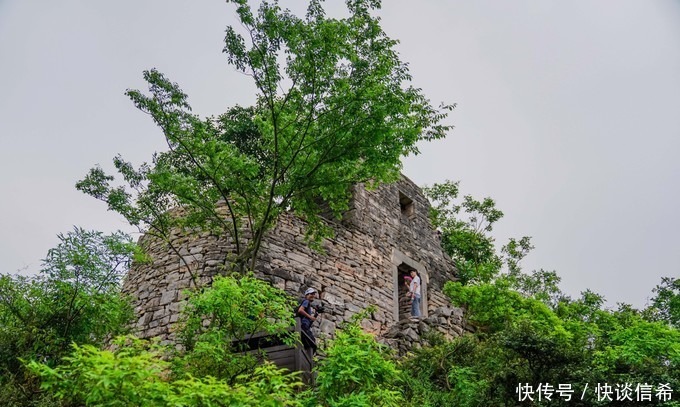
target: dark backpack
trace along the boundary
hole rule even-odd
[[[294,318],[301,317],[299,314],[299,309],[302,305],[305,300],[306,299],[301,299],[303,300],[300,300],[295,308],[294,307],[293,314]]]

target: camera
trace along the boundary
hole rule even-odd
[[[318,302],[313,302],[312,305],[314,308],[317,314],[320,314],[325,312],[325,307],[320,301]]]

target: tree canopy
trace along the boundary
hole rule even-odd
[[[465,319],[476,328],[474,333],[449,341],[433,338],[430,346],[417,351],[405,364],[425,386],[408,385],[407,395],[428,405],[449,405],[476,406],[520,404],[519,385],[537,405],[604,405],[608,400],[622,402],[616,405],[638,405],[640,385],[648,389],[650,405],[675,405],[665,389],[676,389],[680,384],[680,334],[676,325],[678,286],[676,278],[664,278],[648,308],[641,311],[621,303],[617,309],[606,309],[604,297],[589,290],[582,291],[580,298],[572,299],[559,289],[560,278],[555,271],[535,270],[530,273],[523,272],[519,263],[533,248],[530,238],[512,239],[498,251],[491,233],[493,224],[503,216],[492,199],[477,200],[470,196],[458,199],[459,183],[445,182],[425,190],[433,201],[431,220],[442,230],[442,246],[461,269],[461,280],[447,282],[444,289],[454,305],[465,309]],[[562,384],[578,394],[569,400],[554,391]]]
[[[132,307],[120,293],[120,280],[129,267],[133,259],[143,260],[141,253],[130,237],[120,232],[107,235],[99,232],[75,228],[70,232],[58,235],[59,244],[49,251],[38,274],[32,277],[18,275],[0,274],[0,399],[8,405],[29,405],[32,398],[42,397],[36,388],[37,384],[24,369],[23,362],[36,359],[50,366],[58,365],[69,352],[72,343],[101,345],[109,336],[129,332],[128,324],[132,318]]]
[[[351,185],[360,182],[374,184],[398,179],[403,155],[418,153],[418,142],[443,138],[451,126],[442,123],[453,105],[432,106],[421,90],[410,85],[411,76],[406,63],[402,62],[394,48],[398,42],[386,36],[373,12],[381,6],[378,0],[352,0],[346,2],[348,16],[344,18],[327,17],[320,0],[310,1],[305,17],[300,17],[279,6],[278,1],[264,1],[256,11],[244,0],[233,0],[242,29],[227,27],[224,51],[230,64],[253,81],[257,90],[257,104],[249,107],[233,107],[218,117],[202,118],[192,112],[186,93],[157,70],[145,71],[144,76],[149,85],[149,94],[134,89],[126,92],[135,105],[150,116],[161,129],[169,149],[154,156],[152,162],[138,168],[118,157],[113,162],[128,186],[112,186],[113,178],[97,166],[77,185],[79,189],[108,203],[110,209],[123,214],[132,225],[149,228],[149,233],[167,241],[171,228],[182,227],[190,231],[208,230],[228,237],[235,247],[234,258],[228,260],[240,270],[254,267],[262,238],[283,211],[291,211],[308,221],[310,243],[329,233],[318,216],[325,204],[337,216],[347,207]]]

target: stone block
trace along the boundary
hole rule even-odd
[[[332,322],[326,319],[322,319],[324,320],[321,320],[319,330],[324,333],[332,337],[335,333],[336,325]]]
[[[202,254],[194,254],[192,255],[187,255],[182,257],[182,264],[184,265],[188,264],[189,265],[200,262],[204,259]]]
[[[375,332],[379,326],[374,321],[365,319],[366,320],[361,321],[361,325],[363,329],[369,332]]]
[[[166,332],[166,328],[164,327],[155,327],[146,331],[145,332],[145,337],[147,338],[151,338],[160,336],[162,333]]]
[[[383,323],[386,321],[385,317],[385,313],[382,311],[379,310],[375,312],[373,316],[374,316],[375,320]]]
[[[297,282],[291,281],[286,281],[285,286],[285,290],[290,293],[296,293],[301,292],[301,284]]]
[[[404,337],[413,342],[416,342],[420,340],[420,338],[414,329],[413,329],[409,327],[403,333]]]
[[[276,277],[272,277],[272,284],[273,286],[282,290],[285,290],[286,286],[286,280],[282,279],[284,278]]]
[[[322,300],[333,306],[340,306],[338,307],[344,306],[345,303],[343,299],[338,295],[331,294],[330,292],[323,292],[322,295]]]
[[[442,316],[446,318],[449,318],[451,315],[453,311],[451,308],[447,307],[439,307],[441,308],[437,308],[433,313],[433,315]]]
[[[152,314],[151,321],[157,321],[163,318],[166,314],[167,313],[165,309],[160,309],[156,311]]]
[[[275,268],[274,268],[268,273],[270,274],[277,277],[287,280],[291,280],[293,279],[291,271],[287,269],[279,267]]]
[[[155,293],[156,296],[148,301],[146,306],[147,312],[155,307],[159,306],[162,294],[163,293]]]
[[[353,314],[356,313],[360,312],[362,309],[361,307],[357,306],[350,302],[346,302],[345,304],[345,308]]]
[[[312,262],[312,259],[308,256],[303,255],[293,252],[289,252],[285,255],[291,260],[297,262],[301,264],[311,266]]]
[[[171,291],[166,291],[162,292],[158,306],[159,305],[165,305],[177,300],[177,291],[175,290],[169,290]]]

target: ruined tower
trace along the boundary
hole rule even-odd
[[[442,250],[439,239],[428,218],[429,203],[418,186],[405,176],[400,181],[369,190],[362,185],[355,185],[349,209],[340,221],[327,221],[336,233],[334,237],[323,241],[324,253],[311,250],[304,242],[304,222],[290,214],[284,214],[263,242],[255,275],[299,298],[307,287],[316,287],[326,308],[325,314],[315,326],[320,335],[332,336],[337,326],[370,304],[376,305],[377,311],[362,326],[390,345],[404,348],[402,342],[417,341],[422,330],[437,329],[446,335],[455,336],[463,332],[462,311],[449,307],[449,302],[442,292],[443,283],[455,279],[455,269],[452,262]],[[224,239],[206,234],[196,237],[190,237],[177,233],[173,238],[173,246],[179,249],[179,254],[145,236],[140,240],[154,260],[150,263],[132,267],[125,281],[123,291],[133,297],[137,318],[136,327],[138,335],[144,338],[157,337],[164,341],[173,341],[173,323],[177,321],[184,290],[190,287],[191,279],[185,264],[196,266],[202,284],[209,284],[230,250]],[[411,321],[402,277],[412,269],[419,271],[422,282],[422,320]]]

